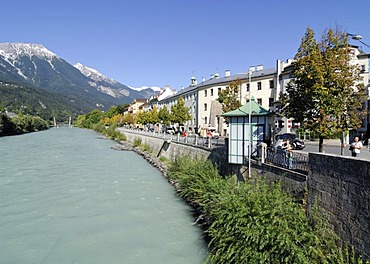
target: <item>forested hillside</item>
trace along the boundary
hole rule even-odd
[[[87,112],[92,109],[90,106],[85,104],[81,99],[77,98],[73,101],[45,90],[33,87],[16,84],[2,83],[0,86],[0,108],[4,108],[9,112],[19,113],[31,115],[36,115],[46,120],[50,120],[55,116],[58,121],[68,120],[69,115],[73,117],[83,112]]]

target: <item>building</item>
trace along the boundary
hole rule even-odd
[[[184,129],[190,131],[198,132],[199,129],[209,127],[215,127],[222,137],[228,135],[228,126],[224,121],[222,108],[221,104],[217,101],[220,91],[224,90],[234,81],[240,80],[239,99],[242,105],[249,101],[249,95],[255,98],[256,102],[264,108],[275,114],[274,123],[268,128],[271,136],[282,133],[291,132],[296,132],[300,125],[292,119],[280,115],[282,109],[279,100],[280,93],[284,93],[288,84],[293,79],[293,68],[292,64],[293,60],[290,59],[285,61],[276,60],[276,68],[272,68],[264,69],[263,65],[251,66],[248,73],[242,73],[231,75],[230,70],[226,70],[223,78],[217,73],[210,76],[208,80],[203,77],[200,83],[193,75],[187,88],[182,87],[178,92],[171,91],[168,86],[157,96],[152,98],[150,101],[151,106],[156,105],[158,109],[165,107],[170,111],[172,106],[177,103],[178,98],[181,96],[185,102],[185,106],[189,108],[191,119],[184,124]],[[369,59],[370,55],[365,53],[356,46],[351,46],[352,61],[355,65],[359,65],[361,73],[368,97],[364,104],[364,109],[370,112],[369,79]],[[367,116],[358,132],[365,133],[370,130],[370,118]],[[131,113],[135,113],[135,103],[130,107]]]

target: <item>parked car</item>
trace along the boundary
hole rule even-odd
[[[171,134],[175,134],[176,131],[175,130],[173,127],[166,127],[165,130],[166,133]]]
[[[303,140],[298,139],[296,134],[294,133],[282,133],[284,134],[277,135],[276,138],[277,143],[276,146],[280,145],[278,143],[284,140],[289,140],[290,144],[291,144],[293,149],[296,150],[301,150],[305,148],[305,144]]]

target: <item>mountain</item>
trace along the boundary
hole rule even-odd
[[[74,111],[87,112],[95,108],[105,110],[114,105],[129,103],[135,99],[140,98],[147,98],[156,93],[155,91],[147,89],[148,90],[138,91],[107,77],[95,70],[78,63],[74,66],[39,44],[13,43],[0,43],[0,82],[4,83],[17,84],[17,86],[34,87],[48,91],[48,98],[51,95],[61,98],[73,106]]]

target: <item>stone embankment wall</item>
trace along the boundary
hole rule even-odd
[[[188,145],[181,142],[171,141],[167,148],[165,148],[161,151],[160,156],[163,156],[169,159],[172,159],[178,155],[189,155],[193,157],[198,156],[202,156],[210,160],[215,164],[216,164],[221,175],[237,174],[239,178],[248,178],[248,168],[241,165],[233,165],[228,163],[227,151],[227,147],[222,147],[210,149],[200,146]],[[253,161],[252,171],[252,175],[260,175],[265,177],[269,181],[281,181],[284,188],[290,191],[298,201],[303,199],[306,186],[306,176],[300,173],[295,172],[269,164],[259,164]],[[123,132],[130,143],[134,142],[134,140],[140,138],[142,143],[149,145],[154,155],[158,154],[163,145],[165,140],[155,137],[139,134],[127,132]]]
[[[203,157],[210,160],[217,165],[220,172],[224,174],[228,174],[227,151],[224,147],[209,149],[202,146],[198,146],[188,145],[184,143],[175,141],[171,141],[168,145],[163,148],[159,156],[163,156],[168,159],[173,159],[178,156],[188,155],[192,157],[198,156],[199,157]],[[128,141],[132,143],[136,139],[141,139],[142,144],[147,144],[150,148],[155,156],[157,156],[163,145],[165,140],[160,138],[144,135],[127,132],[123,132],[125,135]]]
[[[334,230],[344,242],[355,247],[356,251],[368,259],[370,259],[370,162],[356,158],[339,156],[317,153],[309,153],[309,160],[308,189],[308,205],[311,206],[317,201],[318,206],[322,208],[328,213],[329,221],[333,226]]]

